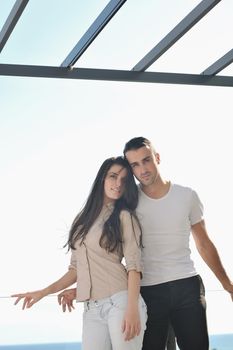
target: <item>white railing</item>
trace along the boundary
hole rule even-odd
[[[70,313],[69,312],[63,313],[56,299],[56,294],[43,299],[29,310],[27,309],[22,311],[22,304],[14,305],[15,298],[5,295],[0,295],[0,308],[2,317],[0,319],[0,346],[6,344],[22,344],[45,343],[60,343],[81,342],[82,324],[82,315],[83,307],[82,303],[75,304],[75,310]],[[224,350],[229,348],[224,347],[218,348],[215,344],[213,335],[220,334],[233,334],[233,315],[232,302],[228,293],[220,289],[206,290],[208,327],[210,335],[210,350]],[[171,343],[166,350],[174,350],[175,348]],[[233,343],[232,343],[229,349],[233,349]]]

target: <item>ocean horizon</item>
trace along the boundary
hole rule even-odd
[[[3,350],[81,350],[81,343],[79,342],[67,342],[65,343],[46,343],[26,344],[22,344],[16,345],[18,344],[6,345],[0,345],[0,349]]]
[[[0,350],[81,350],[81,343],[79,342],[64,342],[62,343],[47,343],[25,344],[12,344],[0,345]],[[210,335],[210,349],[208,350],[233,350],[233,333],[231,334],[220,334]]]

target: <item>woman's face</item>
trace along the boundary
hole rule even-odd
[[[123,194],[125,189],[125,184],[127,173],[127,169],[122,166],[114,163],[108,171],[104,182],[104,204],[108,204],[109,203],[114,202],[120,198]]]

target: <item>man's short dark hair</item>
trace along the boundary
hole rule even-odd
[[[133,138],[126,143],[123,152],[125,157],[126,152],[130,151],[131,150],[136,150],[142,147],[147,146],[148,146],[153,149],[151,142],[146,138],[144,137],[137,137]]]

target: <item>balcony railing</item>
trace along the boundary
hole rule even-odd
[[[81,347],[82,321],[83,304],[79,303],[75,305],[75,310],[69,314],[69,312],[63,313],[57,302],[55,295],[44,298],[30,309],[22,310],[22,304],[14,305],[14,298],[2,295],[0,298],[0,308],[2,317],[0,319],[0,349],[8,350],[9,349],[22,350],[46,349],[46,344],[49,344],[48,349],[65,350],[79,349],[77,342]],[[233,321],[232,302],[230,296],[224,290],[206,290],[208,327],[210,336],[210,350],[233,350]],[[175,346],[169,345],[167,350],[173,350]],[[10,346],[17,345],[17,347],[7,347]],[[24,343],[23,347],[18,346]],[[53,348],[52,344],[56,344]]]

